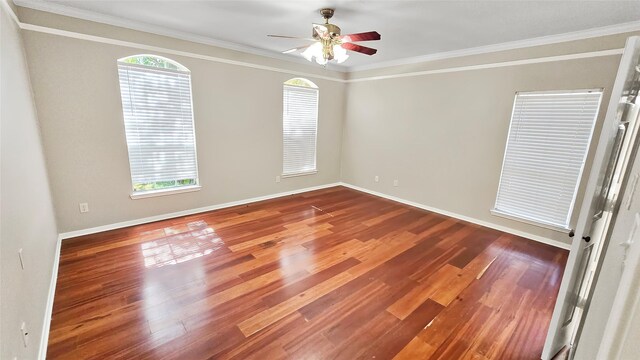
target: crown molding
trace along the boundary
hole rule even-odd
[[[41,26],[25,23],[18,24],[22,30],[42,33],[76,39],[132,48],[140,50],[145,50],[162,53],[221,63],[286,74],[294,76],[298,76],[307,77],[313,79],[322,79],[342,83],[348,82],[341,78],[285,69],[276,67],[268,66],[242,61],[234,60],[191,52],[155,46],[115,39],[102,37]]]
[[[191,33],[163,28],[163,27],[125,19],[109,15],[100,14],[95,12],[74,8],[66,5],[40,0],[12,0],[18,6],[27,8],[85,20],[153,34],[217,47],[241,52],[305,65],[309,65],[308,61],[302,58],[241,44],[211,38],[207,36],[197,35]],[[327,64],[326,69],[339,72],[347,72],[346,66],[331,64]]]
[[[346,80],[347,83],[355,83],[359,82],[372,81],[411,77],[466,71],[480,70],[496,68],[544,63],[591,58],[607,56],[617,56],[622,54],[624,49],[614,49],[597,51],[554,56],[542,57],[492,63],[438,69],[404,73],[376,76],[365,77]]]
[[[352,66],[347,68],[347,72],[351,73],[360,71],[392,67],[446,59],[474,55],[539,46],[592,38],[635,31],[640,31],[640,21],[636,21],[566,33],[565,33],[496,44],[431,54],[386,61],[368,65]]]
[[[567,33],[527,39],[472,48],[451,51],[386,61],[368,65],[346,67],[330,64],[326,69],[351,74],[361,71],[399,66],[473,55],[477,55],[524,48],[547,45],[636,31],[640,31],[640,21],[625,23]],[[168,30],[161,27],[140,23],[111,16],[100,14],[42,0],[12,0],[16,5],[33,9],[81,19],[184,40],[286,61],[307,65],[309,63],[303,59],[235,43],[217,40],[211,38],[178,31]],[[29,24],[21,23],[9,5],[4,2],[11,0],[0,0],[3,8],[7,9],[11,16],[23,29],[108,43],[120,42],[135,47],[151,47],[151,46],[110,39]],[[517,65],[533,62],[557,61],[586,57],[611,55],[619,53],[620,49],[611,49],[612,53],[606,54],[608,50],[558,56],[553,56],[546,58],[517,61],[508,61],[504,63],[486,64],[490,67]],[[480,69],[476,66],[470,66],[443,70],[426,71],[384,76],[377,76],[344,80],[319,75],[305,74],[304,75],[347,83],[410,76],[417,76],[435,73]],[[237,61],[231,63],[281,72],[294,73],[289,71]],[[220,58],[207,57],[208,60],[227,62]],[[154,47],[155,49],[175,53],[164,48]]]
[[[359,71],[378,69],[467,56],[484,54],[508,50],[512,50],[544,45],[548,45],[571,41],[580,40],[635,31],[640,31],[640,21],[625,23],[590,29],[515,41],[431,54],[380,62],[374,64],[348,67],[329,64],[327,69],[339,72],[352,73]],[[165,29],[161,27],[123,19],[113,16],[99,14],[95,12],[78,9],[68,6],[41,0],[12,0],[16,5],[28,8],[81,19],[145,32],[208,45],[270,58],[308,65],[306,60],[292,56],[253,47],[184,32]],[[10,13],[15,17],[12,10]]]
[[[458,67],[454,67],[430,70],[350,79],[345,79],[295,71],[245,62],[167,48],[90,35],[24,23],[19,23],[20,28],[24,30],[101,43],[118,46],[122,46],[168,54],[189,57],[197,59],[263,70],[316,79],[322,79],[342,83],[352,83],[429,75],[465,71],[479,70],[511,66],[527,65],[541,63],[581,59],[606,56],[616,56],[622,54],[623,49],[615,49],[535,58]]]

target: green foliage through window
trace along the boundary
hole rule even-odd
[[[293,78],[283,83],[287,85],[292,85],[296,86],[313,88],[317,88],[317,86],[312,82],[306,79],[300,78]]]
[[[181,71],[186,71],[186,69],[178,64],[162,57],[146,55],[142,55],[138,56],[134,56],[119,60],[126,63],[141,65],[158,68],[174,70]]]
[[[167,181],[163,181],[147,183],[138,183],[134,184],[134,191],[143,191],[158,190],[172,188],[177,188],[185,186],[196,185],[196,179],[180,179],[182,180]]]

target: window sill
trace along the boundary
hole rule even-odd
[[[284,178],[295,177],[299,176],[312,175],[317,173],[319,171],[315,170],[311,170],[313,171],[308,171],[296,173],[282,174],[281,177]]]
[[[177,188],[164,189],[158,190],[153,190],[136,193],[132,193],[130,196],[131,199],[141,199],[145,198],[163,196],[181,193],[192,192],[201,190],[201,186],[197,185],[190,186],[186,186]]]
[[[564,233],[568,233],[572,230],[566,227],[549,224],[540,222],[522,217],[515,215],[509,214],[499,210],[495,209],[491,209],[490,211],[492,215],[505,218],[516,221],[522,222],[527,224],[545,228],[548,229]]]

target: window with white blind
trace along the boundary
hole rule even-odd
[[[132,198],[149,196],[155,194],[162,194],[195,190],[199,189],[198,180],[195,135],[191,91],[191,75],[188,69],[174,61],[154,55],[139,55],[118,60],[118,70],[133,191]]]
[[[316,173],[316,148],[319,92],[317,86],[307,79],[294,78],[284,83],[283,96],[283,177]]]
[[[497,215],[507,216],[552,229],[565,230],[570,228],[570,220],[602,96],[602,90],[588,90],[540,92],[521,92],[516,94],[495,207],[492,212]]]

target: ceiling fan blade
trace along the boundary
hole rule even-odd
[[[345,43],[341,44],[341,47],[347,50],[358,52],[368,55],[374,55],[377,51],[377,49],[375,49],[355,44],[351,43]]]
[[[298,50],[304,49],[309,47],[311,45],[305,45],[301,46],[295,47],[281,52],[284,54],[286,54],[294,52]]]
[[[378,32],[374,31],[370,31],[368,32],[359,33],[353,34],[349,34],[341,36],[340,39],[344,42],[352,42],[365,41],[380,40],[381,36]]]
[[[297,37],[293,36],[277,35],[266,35],[269,37],[282,38],[293,39],[297,39],[309,41],[316,41],[315,39],[309,38]]]

